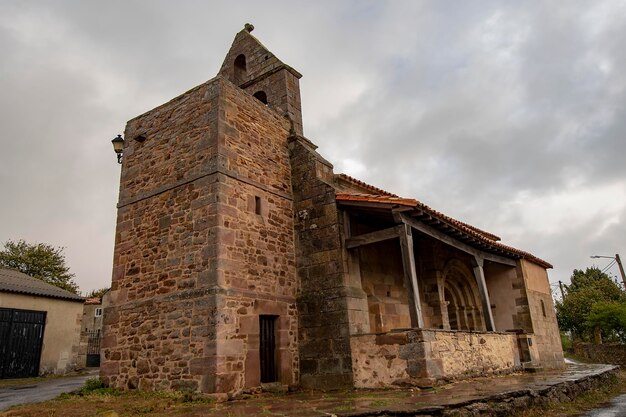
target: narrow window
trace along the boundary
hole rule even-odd
[[[244,82],[247,75],[246,59],[245,55],[241,54],[236,57],[234,64],[234,78],[235,84],[240,84]]]
[[[255,93],[254,92],[253,96],[263,103],[267,105],[268,104],[267,97],[266,93],[263,91],[259,91]]]
[[[541,301],[541,305],[542,313],[544,317],[547,317],[545,306],[545,304],[543,300],[539,300]]]
[[[259,196],[255,196],[255,214],[260,215],[261,215],[261,199]]]
[[[102,308],[96,308],[95,311],[95,317],[99,317],[102,316]]]
[[[145,141],[146,139],[146,135],[144,134],[140,134],[136,136],[135,136],[134,140],[141,143]]]

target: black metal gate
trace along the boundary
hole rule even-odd
[[[260,315],[260,352],[261,380],[262,383],[277,382],[276,357],[276,345],[275,338],[276,316],[268,316]]]
[[[43,337],[47,312],[4,308],[0,308],[0,379],[38,376]]]
[[[101,335],[100,330],[88,332],[88,340],[86,360],[86,367],[100,367],[100,347]]]

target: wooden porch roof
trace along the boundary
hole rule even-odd
[[[551,264],[529,253],[501,243],[499,237],[495,235],[445,215],[414,199],[399,197],[390,193],[380,194],[370,194],[340,190],[336,192],[337,204],[348,206],[377,207],[391,210],[395,209],[455,239],[478,249],[513,259],[525,259],[546,268],[552,268]],[[367,189],[368,185],[362,182],[341,174],[342,181],[358,181],[357,186],[361,189]],[[370,185],[372,191],[381,190]]]

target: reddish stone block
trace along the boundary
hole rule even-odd
[[[249,335],[252,334],[259,334],[259,318],[256,314],[251,316],[246,316],[240,317],[239,321],[240,325],[239,330],[241,334]]]
[[[255,387],[260,385],[260,362],[259,351],[255,349],[249,349],[246,356],[245,365],[245,388]]]
[[[215,372],[216,359],[213,357],[204,357],[200,358],[194,358],[189,361],[189,370],[192,375],[207,375],[211,373]]]

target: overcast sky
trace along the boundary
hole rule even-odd
[[[123,131],[126,121],[209,79],[216,74],[235,35],[247,21],[255,25],[254,35],[282,60],[302,73],[301,86],[305,136],[318,145],[320,153],[335,164],[335,172],[344,172],[403,196],[416,198],[438,210],[501,236],[504,243],[530,252],[554,264],[550,281],[568,281],[573,269],[592,266],[590,255],[626,254],[626,1],[330,1],[238,2],[178,1],[1,1],[0,10],[0,241],[23,239],[65,247],[67,261],[82,291],[110,285],[119,173],[110,140]],[[594,261],[602,269],[610,263],[610,258]],[[616,266],[608,272],[619,275]]]

